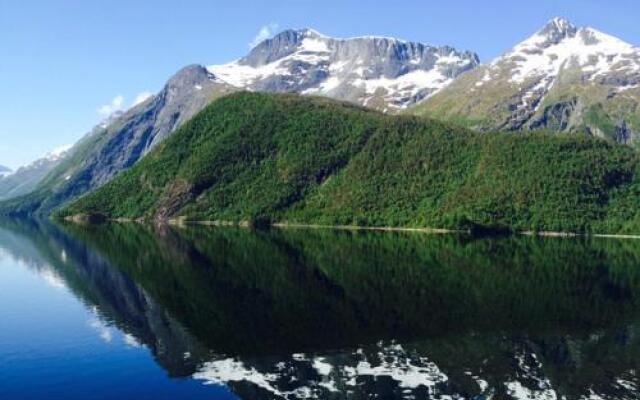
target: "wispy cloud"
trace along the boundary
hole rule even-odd
[[[275,23],[271,23],[262,27],[261,27],[257,34],[249,44],[249,48],[253,48],[263,41],[272,37],[276,34],[279,28],[279,24]]]
[[[115,112],[123,110],[124,103],[125,99],[122,95],[118,95],[112,99],[110,103],[103,105],[98,108],[98,112],[104,117],[108,117]]]
[[[125,105],[126,101],[125,97],[121,95],[116,96],[107,104],[100,106],[97,110],[102,117],[107,118],[113,114],[119,111],[123,111],[129,107],[133,107],[145,101],[153,95],[153,93],[147,91],[143,91],[136,95],[132,103],[128,107]]]
[[[139,93],[135,98],[132,104],[132,107],[142,103],[148,99],[153,96],[153,93],[146,91]]]

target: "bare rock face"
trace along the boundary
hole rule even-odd
[[[161,92],[126,113],[105,128],[103,146],[93,151],[91,156],[84,160],[85,167],[82,173],[89,174],[91,180],[89,184],[91,188],[103,184],[118,172],[129,167],[172,132],[177,126],[191,118],[215,98],[232,91],[229,87],[214,80],[212,75],[201,66],[193,65],[184,68],[171,78]]]
[[[171,78],[159,93],[127,111],[111,118],[98,126],[70,150],[70,157],[41,182],[40,186],[48,192],[37,212],[46,212],[72,198],[104,184],[121,171],[130,167],[177,128],[181,124],[195,115],[214,99],[234,91],[235,89],[214,79],[213,75],[202,66],[192,65],[182,69]]]
[[[258,91],[281,92],[293,92],[325,96],[353,102],[387,111],[392,111],[405,108],[437,92],[448,85],[457,76],[476,67],[479,63],[478,55],[470,52],[461,52],[449,46],[437,47],[385,37],[365,37],[346,39],[331,38],[309,29],[286,31],[256,46],[247,56],[229,64],[208,66],[208,70],[214,74],[218,80],[239,88]]]

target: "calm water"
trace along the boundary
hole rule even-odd
[[[0,399],[234,399],[309,398],[560,399],[640,399],[638,368],[640,361],[640,241],[519,238],[477,239],[452,236],[388,233],[362,233],[304,230],[257,232],[228,228],[147,228],[133,224],[95,227],[59,226],[33,221],[0,221]]]

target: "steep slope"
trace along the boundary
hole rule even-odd
[[[32,192],[44,178],[48,174],[66,159],[69,155],[70,146],[63,146],[48,153],[43,157],[25,166],[18,169],[17,171],[4,174],[0,170],[0,200],[3,200],[28,194]]]
[[[598,136],[612,138],[619,142],[633,144],[637,142],[640,129],[640,49],[592,28],[578,28],[566,20],[557,18],[552,20],[541,30],[502,56],[462,76],[452,84],[413,109],[414,113],[459,121],[479,130],[507,130],[547,128],[564,131],[586,131]]]
[[[478,64],[477,55],[468,52],[462,53],[450,47],[434,47],[387,38],[368,37],[344,40],[328,38],[310,30],[285,31],[285,32],[260,44],[245,57],[231,64],[207,67],[192,65],[179,71],[158,95],[97,127],[73,148],[73,156],[49,173],[31,193],[0,203],[0,214],[46,214],[67,201],[104,184],[121,171],[132,166],[151,149],[173,132],[175,128],[201,110],[213,99],[238,90],[281,92],[297,92],[343,99],[382,109],[401,109],[436,92],[451,82],[454,77]]]
[[[214,80],[212,75],[203,67],[194,65],[184,68],[171,78],[161,92],[129,110],[97,126],[70,150],[70,155],[43,179],[41,183],[30,194],[12,199],[7,202],[0,203],[0,214],[46,214],[52,209],[70,199],[102,185],[122,170],[128,168],[171,133],[178,126],[200,111],[212,100],[223,95],[233,92],[234,88]]]
[[[330,38],[310,29],[285,31],[255,47],[247,56],[229,64],[209,66],[208,70],[219,80],[239,88],[255,91],[278,92],[292,92],[325,96],[341,100],[345,100],[386,111],[402,109],[437,92],[452,82],[455,77],[477,66],[479,62],[477,55],[470,52],[460,52],[448,46],[438,47],[390,38],[372,36],[347,39]]]
[[[636,213],[640,190],[638,172],[640,157],[634,150],[598,139],[564,135],[479,135],[461,128],[422,119],[389,116],[325,99],[285,95],[241,93],[218,99],[132,168],[101,188],[83,197],[62,211],[60,217],[82,214],[108,217],[151,218],[162,220],[173,217],[201,220],[252,221],[256,223],[278,221],[309,223],[423,227],[524,229],[616,232],[631,231],[640,232]]]

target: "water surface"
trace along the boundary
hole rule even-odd
[[[585,398],[632,399],[640,397],[637,374],[640,357],[640,242],[603,239],[508,237],[478,239],[450,235],[304,230],[254,231],[230,228],[154,228],[131,224],[93,226],[55,225],[39,221],[0,221],[0,399],[200,399],[342,398],[527,399]]]

